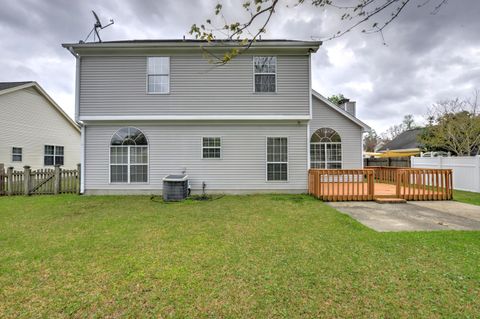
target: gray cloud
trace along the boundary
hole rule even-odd
[[[412,6],[383,32],[387,45],[383,45],[381,34],[363,34],[358,30],[332,41],[327,41],[312,58],[313,87],[327,96],[341,92],[358,103],[359,117],[380,131],[400,121],[404,114],[413,113],[419,120],[433,102],[446,98],[470,95],[474,88],[480,88],[480,22],[478,15],[480,4],[477,0],[450,1],[435,15],[430,14],[431,7],[416,8],[417,1],[413,0]],[[66,50],[60,47],[61,42],[75,42],[84,38],[91,28],[93,21],[90,10],[95,9],[104,22],[113,17],[115,25],[103,31],[102,36],[105,40],[143,38],[180,38],[187,34],[192,23],[201,23],[213,15],[213,8],[218,1],[160,0],[136,1],[93,0],[81,1],[50,0],[46,1],[34,0],[12,1],[0,0],[0,81],[37,80],[69,114],[73,115],[74,95],[74,59]],[[339,12],[325,11],[306,4],[295,8],[280,7],[267,30],[269,38],[290,38],[301,39],[324,38],[339,30]],[[223,3],[227,20],[235,20],[243,17],[239,1],[230,0]]]

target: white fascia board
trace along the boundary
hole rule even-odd
[[[32,81],[25,84],[12,87],[7,89],[1,90],[0,91],[0,95],[1,95],[13,92],[26,88],[30,87],[35,86],[35,82]]]
[[[110,116],[79,116],[80,121],[146,121],[169,120],[180,120],[178,121],[187,120],[234,120],[299,120],[301,121],[310,120],[310,115],[264,115],[252,116],[246,115],[232,116],[228,115],[206,116],[203,115],[199,116],[191,115],[193,116],[188,116],[174,115],[170,116],[166,115],[165,116],[161,115],[146,115],[134,116],[130,115]]]

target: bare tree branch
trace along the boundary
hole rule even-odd
[[[223,14],[223,7],[220,3],[215,6],[215,15],[223,18],[224,28],[208,28],[203,24],[199,26],[195,24],[192,25],[190,32],[195,38],[205,40],[210,44],[217,39],[217,33],[226,36],[225,40],[232,41],[238,41],[239,45],[237,48],[233,48],[224,54],[216,63],[223,64],[228,62],[233,58],[249,49],[253,44],[262,34],[266,32],[266,28],[269,24],[277,6],[281,3],[279,0],[244,0],[242,7],[249,14],[249,18],[243,22],[236,21],[229,24]],[[375,17],[379,16],[381,12],[386,12],[387,14],[382,23],[374,22],[370,28],[361,30],[366,33],[379,33],[383,36],[383,30],[396,19],[412,1],[410,0],[358,0],[357,5],[347,5],[341,0],[295,0],[295,6],[299,6],[308,2],[312,5],[319,8],[332,8],[336,10],[341,10],[344,12],[339,21],[348,24],[332,35],[322,40],[329,41],[341,37],[349,32],[366,24]],[[448,0],[426,0],[421,4],[416,6],[420,8],[435,2],[435,6],[431,14],[436,14],[440,8],[448,2]],[[256,21],[260,21],[260,27],[254,33],[249,30],[254,27]],[[214,26],[211,19],[207,19],[207,25]],[[246,32],[250,37],[243,37]],[[347,22],[352,21],[351,25]]]

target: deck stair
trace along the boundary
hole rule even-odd
[[[374,199],[375,202],[381,204],[396,204],[405,203],[408,201],[404,200],[406,199],[393,197],[387,196],[375,196]]]

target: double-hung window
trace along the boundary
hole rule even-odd
[[[44,147],[44,166],[60,165],[64,165],[64,147],[62,146],[46,145]]]
[[[219,137],[203,137],[202,140],[202,158],[205,159],[220,159],[221,157],[221,138]]]
[[[22,160],[22,148],[18,147],[12,147],[12,162],[21,162]]]
[[[276,57],[261,57],[257,56],[253,58],[254,64],[254,88],[255,92],[265,92],[267,93],[276,92]]]
[[[148,57],[147,62],[147,92],[154,94],[168,94],[170,90],[170,57]]]
[[[288,181],[288,139],[285,137],[267,137],[267,181]]]

